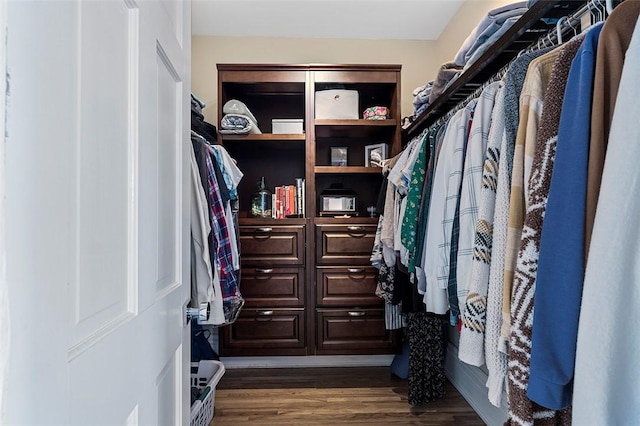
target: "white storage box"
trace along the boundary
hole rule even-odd
[[[272,134],[303,134],[303,119],[272,119]]]
[[[215,394],[216,387],[219,381],[224,374],[225,368],[222,362],[214,360],[203,360],[198,363],[192,363],[191,386],[200,389],[202,396],[192,404],[190,412],[190,426],[208,426],[213,418],[214,414]]]
[[[359,119],[359,112],[358,108],[359,100],[358,90],[329,89],[315,92],[315,119]]]

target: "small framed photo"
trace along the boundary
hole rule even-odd
[[[383,160],[387,159],[387,143],[381,143],[379,144],[369,145],[365,146],[365,151],[364,155],[365,161],[365,167],[381,167]]]
[[[330,147],[330,162],[331,166],[347,166],[348,152],[347,147]]]

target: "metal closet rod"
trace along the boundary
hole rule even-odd
[[[472,100],[478,98],[484,89],[490,84],[502,79],[511,65],[520,55],[557,44],[562,44],[562,34],[569,29],[576,29],[575,25],[580,24],[583,16],[595,9],[602,7],[606,9],[608,15],[613,8],[612,0],[589,0],[581,8],[569,15],[562,17],[557,23],[555,29],[550,30],[533,43],[526,48],[519,52],[517,56],[511,60],[493,75],[478,87],[469,95],[463,100],[459,102],[444,115],[438,119],[427,128],[438,126],[449,120],[456,112],[463,108]]]

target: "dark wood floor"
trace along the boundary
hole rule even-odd
[[[280,369],[228,369],[216,388],[215,401],[215,413],[211,426],[232,425],[321,425],[356,424],[373,426],[386,425],[481,426],[483,422],[452,385],[448,383],[444,399],[414,407],[407,403],[407,382],[392,375],[387,367],[359,367],[355,368],[302,368]]]

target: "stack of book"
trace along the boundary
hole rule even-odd
[[[295,184],[278,186],[272,194],[272,218],[276,219],[293,218],[305,218],[305,178],[295,178]]]

